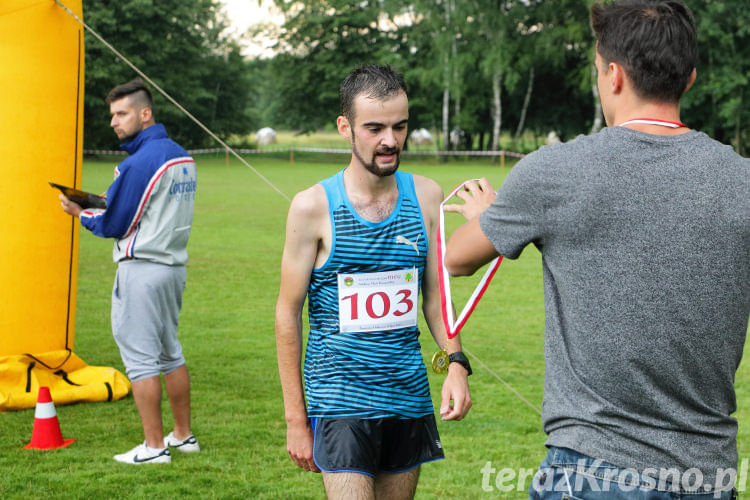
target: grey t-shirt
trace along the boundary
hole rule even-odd
[[[741,359],[750,311],[750,161],[698,131],[675,136],[657,136],[616,126],[563,144],[545,147],[523,159],[510,172],[491,207],[479,216],[480,227],[502,256],[517,258],[525,246],[532,242],[542,253],[546,313],[543,424],[550,446],[566,447],[624,468],[655,468],[700,469],[706,481],[713,481],[719,468],[737,468],[736,434],[734,376]]]

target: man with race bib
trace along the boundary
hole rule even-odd
[[[442,320],[435,250],[437,216],[443,190],[431,179],[397,171],[402,147],[407,134],[408,102],[404,78],[387,66],[363,66],[350,73],[341,85],[342,116],[337,117],[338,132],[351,143],[352,155],[348,168],[296,195],[289,210],[276,315],[276,337],[287,428],[287,451],[299,468],[321,473],[328,498],[413,498],[421,464],[443,458],[425,368],[420,350],[417,310],[420,289],[423,295],[423,313],[436,343],[451,355],[443,388],[440,412],[443,420],[461,420],[471,407],[467,378],[471,371],[468,361],[461,352],[458,337],[448,340]],[[303,394],[300,366],[302,349],[302,307],[307,296],[310,330],[305,357]]]

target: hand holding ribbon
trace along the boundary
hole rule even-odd
[[[446,247],[444,211],[456,212],[461,214],[468,219],[476,217],[491,204],[496,194],[487,180],[483,178],[468,180],[456,187],[443,201],[440,206],[437,230],[437,248],[439,283],[441,302],[442,315],[448,338],[454,338],[461,330],[489,285],[502,260],[502,256],[497,256],[491,263],[457,319],[454,318],[454,310],[452,302],[448,270],[445,265],[445,251]],[[445,205],[453,196],[457,196],[466,202],[462,205]]]
[[[468,180],[456,187],[451,193],[443,202],[441,206],[447,212],[451,212],[460,213],[468,220],[479,216],[479,214],[489,207],[496,197],[496,193],[486,178]],[[465,202],[462,204],[445,204],[454,195]]]

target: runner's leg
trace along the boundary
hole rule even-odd
[[[378,474],[375,478],[375,498],[379,500],[410,500],[414,498],[420,472],[420,466],[400,473],[384,473]]]
[[[323,480],[328,500],[375,500],[374,481],[372,477],[366,474],[342,472],[334,473],[330,473],[322,472]]]

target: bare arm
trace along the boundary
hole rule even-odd
[[[319,472],[312,458],[313,436],[306,410],[302,380],[301,362],[302,350],[302,320],[301,315],[312,270],[314,266],[321,238],[320,226],[322,212],[327,218],[327,207],[323,193],[323,206],[321,211],[319,185],[298,194],[292,202],[287,219],[286,238],[282,259],[280,288],[276,308],[276,338],[279,373],[282,388],[287,429],[287,449],[290,456],[297,465],[305,470]]]
[[[449,340],[443,323],[438,278],[438,261],[436,249],[438,209],[443,197],[442,190],[434,181],[418,176],[414,176],[416,187],[428,237],[428,252],[422,286],[423,306],[423,313],[433,338],[440,348],[450,353],[461,351],[461,346],[459,335]],[[441,406],[440,411],[443,420],[460,420],[465,417],[472,405],[468,383],[468,374],[465,368],[457,363],[450,363],[441,393]]]
[[[454,231],[447,244],[445,262],[447,269],[452,276],[463,276],[470,275],[499,255],[497,251],[481,229],[479,223],[479,214],[489,207],[495,198],[495,192],[487,179],[483,178],[477,182],[473,181],[467,183],[456,195],[464,201],[462,205],[454,204],[445,206],[445,211],[461,213],[468,221]]]

